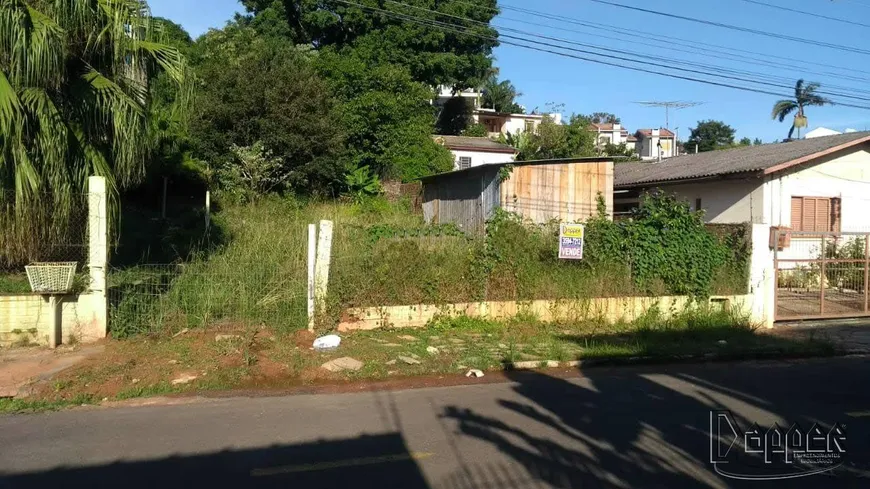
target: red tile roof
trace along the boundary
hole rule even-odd
[[[674,138],[675,134],[667,129],[661,127],[660,132],[660,137],[667,138]],[[641,136],[647,138],[652,136],[653,129],[641,129],[636,132]]]

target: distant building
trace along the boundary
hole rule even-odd
[[[842,134],[841,132],[827,128],[823,127],[819,127],[806,133],[804,137],[806,139],[811,139],[813,138],[830,136]]]
[[[596,147],[602,149],[608,144],[618,145],[625,144],[633,149],[636,139],[629,135],[628,130],[618,123],[593,123],[589,125],[589,130],[596,133]]]
[[[454,170],[462,170],[482,165],[514,162],[517,152],[515,148],[484,137],[446,136],[433,136],[435,142],[449,149],[454,156]]]
[[[467,99],[471,102],[473,109],[472,115],[474,122],[485,126],[490,137],[496,137],[501,134],[514,134],[525,131],[535,131],[547,116],[556,123],[562,124],[562,114],[535,114],[503,113],[490,109],[481,107],[483,94],[479,91],[472,89],[468,89],[455,92],[450,87],[442,86],[432,103],[435,107],[443,107],[451,98],[460,97]]]
[[[640,129],[635,134],[636,140],[636,151],[642,160],[656,160],[660,157],[663,159],[673,157],[677,155],[677,147],[675,134],[669,130],[664,128],[658,129]]]

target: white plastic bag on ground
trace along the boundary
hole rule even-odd
[[[340,345],[341,339],[338,335],[328,335],[316,339],[313,344],[314,349],[319,350],[324,350],[337,348]]]

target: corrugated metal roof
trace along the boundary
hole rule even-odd
[[[459,148],[471,150],[503,152],[515,152],[514,148],[508,145],[500,143],[491,139],[483,137],[450,136],[444,135],[437,135],[433,137],[435,141],[450,149]]]
[[[831,150],[840,146],[865,143],[870,137],[870,132],[858,132],[847,134],[771,144],[692,154],[665,159],[660,162],[631,162],[616,164],[614,171],[614,184],[615,188],[636,186],[644,184],[693,179],[740,173],[765,171],[770,168]]]

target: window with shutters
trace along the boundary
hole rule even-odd
[[[461,170],[470,168],[472,163],[472,158],[470,157],[459,157],[459,169]]]
[[[839,232],[841,225],[841,198],[796,197],[792,197],[791,202],[791,230],[809,232],[815,231],[822,232]]]

